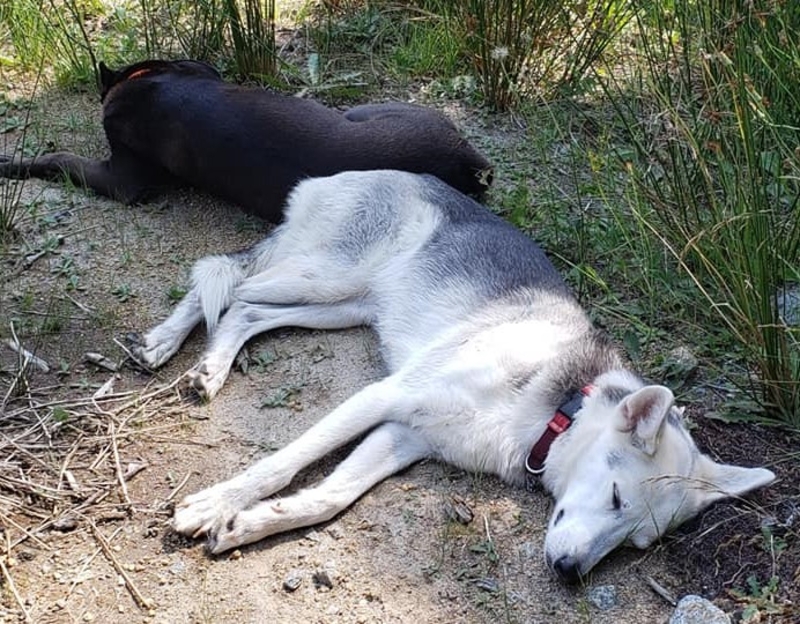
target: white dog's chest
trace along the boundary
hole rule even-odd
[[[558,346],[565,338],[556,326],[549,323],[529,321],[525,323],[512,323],[491,328],[454,347],[448,356],[428,359],[447,363],[440,368],[424,370],[413,376],[416,386],[412,393],[424,408],[414,412],[408,424],[421,432],[440,459],[468,470],[494,473],[506,478],[519,471],[511,464],[528,451],[529,436],[521,435],[520,430],[532,430],[538,425],[532,414],[528,423],[518,423],[521,397],[520,388],[549,360],[556,356]],[[529,339],[531,332],[538,337],[534,340]],[[497,453],[497,447],[503,448],[503,453]]]

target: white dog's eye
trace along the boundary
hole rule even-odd
[[[619,492],[618,486],[617,486],[616,481],[613,485],[613,491],[612,502],[614,511],[620,510],[621,506],[621,498]]]

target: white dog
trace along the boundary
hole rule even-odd
[[[528,237],[436,178],[392,171],[350,172],[300,183],[287,201],[285,223],[254,248],[237,254],[205,258],[194,266],[194,287],[169,318],[140,339],[134,353],[145,363],[156,368],[174,354],[193,327],[205,318],[212,344],[192,374],[191,384],[209,399],[222,387],[237,353],[251,336],[279,327],[340,328],[368,324],[377,330],[390,375],[354,395],[292,443],[231,479],[185,498],[175,511],[174,529],[189,536],[208,535],[210,552],[217,553],[279,533],[331,519],[381,480],[428,456],[473,471],[493,473],[513,484],[524,485],[528,471],[539,474],[556,501],[545,542],[546,563],[564,580],[577,581],[614,548],[625,542],[643,548],[717,499],[739,495],[772,482],[770,470],[718,464],[697,450],[666,387],[647,384],[626,369],[618,352],[593,327],[541,250]],[[334,472],[314,487],[283,498],[268,498],[288,486],[297,472],[348,441],[365,434],[365,438]]]

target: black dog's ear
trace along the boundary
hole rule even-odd
[[[110,70],[102,60],[99,64],[100,76],[100,83],[101,93],[104,97],[106,93],[115,82],[116,76],[116,72]]]

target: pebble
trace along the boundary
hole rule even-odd
[[[293,592],[298,589],[302,582],[302,574],[298,571],[291,571],[284,580],[282,586],[285,591],[289,592]]]
[[[690,594],[685,596],[681,599],[669,620],[669,624],[731,624],[730,617],[715,605],[709,601],[699,596]]]
[[[526,559],[534,559],[541,558],[542,554],[542,550],[541,546],[532,542],[528,541],[520,544],[517,549],[520,556]]]
[[[478,578],[480,579],[475,580],[475,584],[478,588],[491,593],[495,593],[499,591],[500,587],[499,582],[495,579],[490,577]]]
[[[587,592],[586,597],[587,601],[603,612],[609,610],[618,605],[618,599],[616,587],[612,585],[605,585],[590,588]]]
[[[316,571],[313,576],[314,583],[317,588],[322,588],[333,589],[333,582],[329,574],[326,570],[322,569]]]
[[[76,529],[78,525],[77,518],[68,516],[60,518],[51,524],[51,528],[57,531],[62,532],[70,532]]]
[[[665,371],[667,377],[679,380],[686,380],[697,368],[699,363],[697,358],[689,348],[684,346],[680,346],[671,350],[666,356],[661,368]]]
[[[463,499],[454,495],[444,502],[444,512],[447,519],[465,525],[469,524],[473,520],[474,514],[472,510]]]

